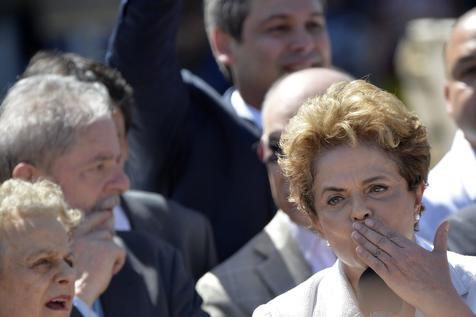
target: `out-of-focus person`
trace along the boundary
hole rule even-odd
[[[234,88],[222,96],[201,80],[189,72],[181,73],[177,60],[175,43],[181,5],[179,0],[122,1],[118,23],[113,35],[108,56],[109,63],[121,72],[134,89],[137,105],[134,115],[136,122],[129,133],[130,157],[127,170],[134,188],[161,193],[187,206],[203,212],[209,219],[213,227],[219,260],[223,261],[246,243],[270,221],[276,211],[267,179],[266,168],[256,157],[254,147],[260,139],[261,116],[260,109],[265,93],[272,83],[282,75],[305,68],[331,65],[330,48],[325,21],[323,2],[319,0],[208,0],[203,3],[207,32],[215,58],[234,84]]]
[[[281,138],[283,154],[278,161],[289,181],[291,199],[309,215],[313,226],[330,245],[338,259],[332,267],[317,273],[303,283],[255,310],[253,316],[300,316],[472,316],[471,309],[476,310],[476,258],[459,255],[446,251],[447,223],[440,227],[434,242],[434,248],[414,235],[423,208],[422,199],[430,161],[430,151],[425,128],[416,116],[410,113],[402,102],[393,95],[361,80],[335,84],[330,87],[324,95],[311,99],[299,109],[298,114],[292,118]]]
[[[336,258],[326,242],[310,229],[311,223],[305,213],[298,211],[294,203],[289,202],[289,185],[276,161],[282,153],[279,143],[281,134],[290,119],[295,115],[301,104],[309,98],[324,93],[332,83],[351,79],[348,75],[335,70],[323,68],[311,68],[287,75],[272,86],[266,96],[263,107],[263,132],[258,150],[259,157],[266,165],[274,201],[278,209],[275,216],[262,232],[257,235],[234,255],[201,278],[195,287],[203,300],[202,308],[213,317],[243,317],[250,316],[255,308],[299,284],[315,273],[332,265]]]
[[[12,179],[4,182],[0,186],[0,307],[0,316],[31,317],[49,317],[53,316],[64,317],[70,316],[74,294],[74,284],[76,277],[75,262],[71,245],[71,229],[78,225],[82,216],[79,210],[69,208],[65,202],[60,188],[52,182],[44,180],[33,183],[21,180]]]
[[[428,180],[428,187],[424,196],[424,201],[427,211],[422,216],[419,235],[427,240],[431,241],[439,224],[447,217],[458,210],[474,203],[476,199],[476,112],[476,64],[476,9],[472,9],[464,14],[455,22],[445,46],[444,59],[447,79],[444,88],[444,94],[446,101],[447,112],[456,124],[458,129],[455,135],[450,149],[436,166],[431,170]]]

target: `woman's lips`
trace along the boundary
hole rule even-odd
[[[60,295],[62,296],[55,297],[48,301],[45,305],[48,309],[55,310],[59,310],[61,311],[70,309],[71,297],[72,296],[64,295]]]

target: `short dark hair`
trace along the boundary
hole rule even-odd
[[[78,81],[91,82],[98,82],[104,85],[108,92],[111,99],[114,103],[113,107],[117,107],[122,113],[124,118],[126,131],[128,131],[132,123],[132,110],[135,104],[132,87],[126,81],[118,70],[74,53],[66,53],[58,51],[40,51],[32,57],[25,71],[21,76],[23,78],[43,74],[53,74],[65,76],[74,76]]]
[[[207,31],[214,27],[218,27],[226,33],[230,34],[235,40],[241,40],[243,24],[249,13],[252,0],[204,0],[204,9],[205,23]]]

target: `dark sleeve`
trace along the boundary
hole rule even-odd
[[[182,80],[176,54],[176,38],[181,8],[181,0],[122,0],[118,20],[112,35],[106,58],[109,65],[118,69],[133,88],[137,105],[133,111],[133,125],[129,133],[130,156],[127,168],[133,188],[159,192],[168,195],[169,183],[176,177],[174,168],[180,157],[186,157],[180,152],[181,144],[187,140],[185,122],[189,105],[187,89]]]
[[[70,317],[83,317],[83,316],[73,305],[73,307]]]

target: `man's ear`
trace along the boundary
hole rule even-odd
[[[256,149],[256,153],[258,158],[261,162],[266,163],[264,160],[265,150],[265,146],[261,138],[257,145]]]
[[[211,48],[213,53],[215,57],[219,63],[225,66],[229,66],[234,64],[235,60],[232,47],[235,41],[230,34],[225,32],[219,28],[216,27],[209,31],[209,36]]]
[[[17,178],[22,179],[28,181],[32,181],[36,180],[43,175],[39,169],[29,163],[21,162],[14,167],[12,174],[12,178]]]
[[[444,85],[444,94],[446,109],[447,112],[452,119],[453,116],[453,107],[450,101],[450,96],[449,81],[447,80]]]

